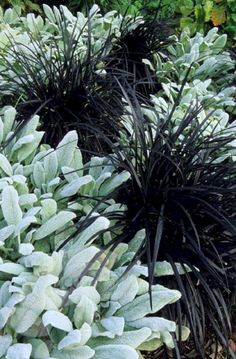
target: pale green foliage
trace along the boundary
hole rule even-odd
[[[122,243],[112,253],[102,252],[99,244],[108,243],[114,236],[108,229],[115,223],[106,218],[105,213],[115,211],[124,211],[123,206],[111,200],[98,204],[100,197],[111,193],[129,178],[128,172],[116,173],[113,165],[107,158],[93,157],[89,164],[84,164],[80,150],[77,146],[78,139],[76,131],[69,131],[55,150],[46,145],[40,145],[44,133],[36,130],[40,119],[35,115],[22,130],[3,148],[3,143],[11,138],[14,129],[16,112],[13,107],[4,107],[0,113],[0,142],[2,146],[0,157],[0,295],[0,358],[13,359],[44,359],[48,358],[67,359],[116,359],[123,358],[136,359],[141,358],[140,350],[154,350],[165,343],[168,347],[173,348],[172,334],[176,332],[176,324],[154,314],[166,305],[173,303],[181,297],[177,290],[171,290],[159,285],[152,286],[152,309],[149,300],[149,283],[144,279],[148,274],[147,267],[137,263],[128,273],[124,273],[145,236],[144,230],[139,231],[129,245]],[[234,67],[228,53],[222,53],[226,39],[213,29],[205,37],[199,34],[192,38],[185,32],[169,48],[169,58],[156,53],[154,62],[143,61],[157,73],[164,90],[152,97],[153,109],[143,107],[143,112],[156,126],[157,120],[165,120],[173,107],[181,85],[187,71],[191,67],[187,81],[182,92],[180,101],[172,117],[177,127],[187,110],[201,102],[202,108],[195,120],[201,122],[208,116],[207,125],[201,135],[206,136],[214,132],[234,131],[234,124],[228,125],[229,116],[223,109],[234,104],[235,87],[217,90],[220,81],[219,73],[228,71]],[[119,36],[122,17],[113,12],[101,16],[96,6],[90,10],[90,21],[82,14],[72,15],[66,7],[56,8],[44,6],[45,18],[31,14],[20,18],[12,9],[0,14],[0,50],[7,61],[0,63],[1,82],[4,86],[4,71],[15,80],[14,86],[6,88],[5,94],[13,94],[16,90],[19,82],[14,73],[9,70],[8,65],[18,66],[17,57],[9,49],[12,45],[30,61],[44,52],[48,58],[63,51],[62,21],[66,22],[68,34],[73,33],[79,39],[76,51],[82,61],[85,57],[88,47],[88,31],[91,31],[91,55],[102,49],[108,35]],[[155,276],[174,274],[169,262],[156,263]],[[95,219],[79,236],[77,231],[83,219],[92,212]],[[128,116],[123,118],[125,126],[132,136],[132,124]],[[59,246],[70,237],[74,237],[62,250],[58,251]],[[190,330],[182,327],[182,339],[187,339]],[[234,156],[236,144],[232,143],[228,156]],[[180,275],[190,270],[177,264]],[[37,69],[43,79],[47,77],[42,66]],[[94,277],[104,261],[100,276]],[[57,47],[53,46],[55,36],[58,40]],[[85,268],[92,261],[91,265],[84,276]],[[214,84],[208,77],[218,80]],[[99,64],[98,71],[102,70],[103,64]],[[219,154],[218,160],[226,159]]]
[[[76,34],[79,35],[81,30],[84,30],[84,36],[81,37],[81,41],[86,46],[85,36],[88,29],[88,18],[83,15],[83,13],[78,12],[76,16],[71,13],[66,6],[60,6],[60,8],[54,6],[51,8],[47,5],[43,5],[44,17],[36,16],[32,13],[20,17],[18,13],[13,9],[9,8],[4,13],[1,8],[0,17],[2,28],[7,31],[11,27],[15,29],[15,33],[24,43],[30,40],[28,34],[29,29],[31,36],[39,34],[42,39],[46,40],[55,34],[62,36],[62,29],[61,25],[62,21],[66,21],[68,25],[68,32],[75,28]],[[118,16],[116,11],[110,12],[103,16],[100,14],[100,10],[97,5],[94,5],[89,12],[91,30],[94,36],[93,43],[97,49],[99,48],[106,37],[108,30],[110,30],[114,33],[119,30],[122,19],[122,16]]]
[[[180,90],[181,86],[173,82],[166,84],[162,84],[164,90],[156,95],[151,95],[151,107],[142,106],[142,111],[144,116],[152,126],[147,129],[147,140],[150,136],[148,130],[152,129],[153,134],[153,138],[155,138],[157,128],[156,125],[159,121],[167,121],[171,113],[171,121],[174,126],[174,130],[178,131],[181,122],[189,110],[196,111],[195,122],[191,121],[184,131],[182,131],[177,140],[177,143],[181,144],[185,136],[187,138],[198,124],[203,124],[198,137],[199,143],[205,138],[207,139],[212,136],[222,137],[231,135],[234,139],[236,131],[236,121],[230,121],[230,117],[229,112],[225,109],[229,106],[235,107],[235,101],[236,87],[229,87],[224,89],[217,93],[209,90],[208,88],[212,80],[207,80],[203,81],[196,79],[192,83],[187,82],[183,88],[178,104],[176,106],[176,99]],[[220,162],[230,157],[234,162],[236,158],[236,142],[233,140],[227,144],[227,151],[225,149],[219,149],[217,158],[214,158],[214,161]],[[126,114],[123,118],[123,124],[127,132],[121,134],[122,143],[127,144],[132,139],[133,129],[133,117]],[[131,109],[127,106],[127,112],[131,113]],[[130,133],[130,138],[128,139],[126,133]]]
[[[124,171],[122,175],[113,173],[114,169],[107,159],[95,157],[91,160],[92,166],[100,165],[96,170],[92,167],[86,170],[83,164],[81,153],[77,146],[78,137],[75,131],[69,132],[53,151],[48,145],[38,146],[44,133],[36,130],[39,118],[35,115],[28,123],[26,127],[4,147],[0,156],[0,189],[1,193],[0,226],[0,240],[2,245],[1,249],[4,253],[5,242],[13,248],[14,252],[6,252],[8,258],[17,258],[17,254],[22,248],[19,244],[31,242],[36,248],[47,252],[53,250],[60,242],[77,231],[73,221],[86,216],[97,204],[96,198],[109,193],[129,178]],[[4,140],[9,138],[12,134],[12,128],[16,112],[13,107],[7,107],[2,110],[2,116],[0,120],[0,137]],[[100,217],[98,227],[103,230],[110,226],[107,219]],[[114,203],[111,201],[106,204],[102,204],[96,208],[95,215],[104,211],[108,205]],[[83,244],[89,239],[84,235]],[[118,210],[122,211],[122,206],[116,205]]]
[[[167,59],[160,57],[157,53],[155,56],[156,60],[153,65],[155,70],[164,82],[168,82],[172,79],[180,85],[185,77],[187,70],[191,67],[188,76],[188,81],[198,80],[215,79],[212,83],[213,90],[219,83],[225,85],[228,71],[234,68],[235,65],[229,53],[224,50],[226,43],[227,35],[218,35],[218,28],[212,28],[205,36],[199,33],[197,33],[194,37],[190,37],[189,33],[187,29],[183,31],[179,38],[175,36],[172,36],[173,44],[168,47],[168,51],[169,55]],[[223,79],[222,74],[226,75]]]
[[[148,63],[155,71],[162,84],[163,89],[156,94],[151,96],[153,111],[145,108],[144,112],[155,124],[158,119],[166,119],[175,106],[175,110],[172,116],[172,120],[176,125],[176,129],[189,108],[200,110],[196,117],[200,123],[207,119],[204,129],[200,135],[206,136],[212,133],[219,133],[225,130],[229,125],[229,117],[230,109],[235,108],[235,101],[236,87],[232,86],[227,87],[227,80],[232,81],[233,78],[229,71],[235,68],[235,61],[231,58],[229,53],[224,51],[226,40],[226,35],[218,35],[218,28],[212,28],[205,36],[199,33],[191,38],[187,30],[183,31],[179,39],[175,36],[173,37],[174,43],[168,47],[168,58],[159,54],[154,55],[155,59],[154,64]],[[226,131],[235,132],[235,124],[232,123]],[[176,107],[176,99],[179,98],[178,102]],[[229,156],[234,152],[230,151]],[[185,83],[183,87],[183,80]]]
[[[173,344],[171,333],[176,331],[176,323],[154,316],[144,319],[148,313],[155,313],[166,305],[174,302],[180,298],[180,292],[157,285],[153,286],[153,308],[150,307],[148,288],[148,283],[140,278],[140,271],[135,271],[131,274],[127,274],[120,280],[119,271],[105,266],[97,282],[92,286],[92,282],[95,270],[99,267],[102,257],[96,260],[79,284],[75,282],[81,270],[99,249],[90,245],[83,248],[69,258],[63,251],[49,255],[35,250],[30,255],[22,255],[16,263],[4,261],[0,266],[0,277],[4,281],[1,287],[0,294],[1,307],[0,312],[0,326],[4,334],[0,339],[3,343],[3,355],[9,356],[17,342],[24,335],[24,342],[31,345],[17,348],[21,354],[27,349],[29,354],[23,358],[29,358],[32,349],[31,358],[38,358],[36,353],[41,346],[46,359],[49,355],[58,358],[86,358],[109,357],[110,349],[114,350],[114,358],[126,357],[129,352],[130,358],[138,358],[137,350],[145,343],[155,349],[164,342],[172,348]],[[117,258],[125,254],[121,244],[117,249],[110,261],[115,264]],[[77,287],[71,290],[72,280]],[[14,337],[7,335],[8,332],[14,333]],[[65,268],[63,272],[62,263]],[[70,278],[73,272],[74,277]]]
[[[0,266],[0,326],[2,335],[0,337],[0,358],[39,359],[53,358],[64,359],[89,359],[122,358],[137,359],[141,357],[139,350],[154,350],[164,343],[171,348],[174,344],[171,333],[176,333],[176,323],[156,316],[146,317],[150,313],[154,314],[168,304],[174,303],[181,297],[180,292],[157,285],[152,286],[152,309],[149,300],[149,286],[147,281],[141,278],[147,276],[147,268],[137,263],[130,272],[123,274],[145,234],[143,230],[137,233],[130,245],[121,243],[108,258],[98,278],[94,278],[107,253],[101,252],[95,241],[103,229],[108,231],[103,239],[108,242],[112,237],[109,231],[110,221],[102,215],[106,211],[115,209],[123,210],[121,206],[111,201],[96,207],[95,220],[91,224],[62,250],[56,251],[58,244],[76,231],[75,219],[83,218],[97,204],[93,197],[110,193],[128,179],[127,173],[118,175],[109,161],[103,158],[93,157],[90,164],[83,165],[81,153],[77,146],[77,134],[73,131],[69,132],[53,151],[48,145],[39,145],[43,134],[37,131],[38,117],[34,116],[22,130],[2,150],[0,160],[0,249],[1,253]],[[6,107],[1,111],[0,124],[0,137],[2,141],[11,138],[16,112],[13,107]],[[156,276],[174,274],[171,266],[166,262],[156,263]],[[189,330],[182,327],[183,339],[187,338]],[[83,276],[83,272],[91,259],[94,261]],[[177,264],[181,274],[190,269],[186,266],[185,270]],[[73,195],[73,202],[68,197]]]
[[[175,109],[172,116],[172,120],[175,124],[177,129],[187,111],[191,108],[196,110],[198,109],[195,119],[199,123],[205,123],[204,127],[199,135],[199,141],[203,137],[209,136],[213,134],[223,135],[231,133],[234,135],[235,131],[235,123],[230,123],[230,119],[229,112],[225,109],[230,106],[235,107],[235,101],[234,97],[236,93],[236,87],[229,87],[222,90],[217,93],[209,89],[212,80],[208,80],[202,81],[197,79],[192,82],[193,83],[187,82],[182,90],[181,97],[177,106],[175,107],[175,101],[182,86],[172,82],[163,85],[163,91],[162,96],[151,96],[153,111],[144,109],[144,113],[155,123],[157,122],[157,118],[165,120],[173,107]],[[189,131],[192,127],[193,123],[189,123]],[[232,154],[232,150],[228,152],[229,156]],[[186,128],[186,136],[188,135],[188,131]],[[180,136],[180,142],[182,139]]]
[[[228,52],[223,52],[226,41],[226,35],[217,35],[218,28],[214,28],[205,36],[198,33],[192,39],[189,35],[187,30],[182,33],[179,39],[174,37],[175,42],[168,47],[169,57],[159,54],[155,54],[155,60],[152,64],[148,59],[143,61],[154,70],[161,82],[162,88],[157,94],[151,95],[151,106],[142,106],[143,115],[148,118],[153,125],[153,136],[155,137],[156,124],[160,121],[168,121],[170,113],[172,123],[175,124],[177,132],[179,125],[190,109],[196,111],[195,119],[196,123],[205,123],[199,134],[199,141],[204,137],[215,135],[230,135],[235,136],[236,123],[230,120],[230,114],[235,107],[236,86],[232,86],[226,87],[227,75],[235,66],[235,61],[232,60]],[[228,144],[229,151],[222,156],[220,152],[218,160],[221,161],[228,157],[232,157],[235,161],[235,141]],[[123,118],[123,125],[132,137],[133,129],[132,127],[133,119],[126,114]],[[187,137],[194,127],[193,120],[186,129],[184,135]],[[128,141],[126,135],[121,134],[123,141]],[[127,113],[132,113],[131,109],[127,105]],[[183,132],[179,138],[180,144],[183,139]],[[223,86],[219,85],[223,79]]]
[[[205,36],[199,33],[191,38],[187,30],[183,31],[179,39],[175,36],[173,37],[174,43],[168,47],[168,58],[164,57],[162,59],[161,54],[156,54],[154,63],[148,65],[153,67],[161,81],[163,89],[152,97],[152,102],[158,117],[165,118],[171,111],[181,90],[181,93],[176,110],[172,117],[177,125],[190,107],[195,108],[200,105],[202,109],[197,116],[200,122],[208,116],[208,134],[214,129],[215,133],[227,126],[229,119],[229,111],[225,111],[226,108],[235,107],[235,100],[236,88],[232,86],[227,88],[227,80],[232,82],[233,78],[229,71],[235,68],[235,62],[224,49],[226,42],[226,35],[218,35],[218,28],[212,28]],[[183,81],[186,82],[182,89]]]
[[[110,50],[114,42],[120,35],[122,21],[124,18],[115,11],[110,12],[103,16],[100,14],[100,10],[96,4],[91,9],[87,18],[80,12],[75,16],[64,6],[50,8],[48,5],[43,5],[44,17],[30,13],[25,16],[19,16],[14,9],[9,9],[0,15],[0,51],[2,54],[0,57],[0,69],[1,75],[0,80],[2,94],[11,94],[15,92],[19,84],[23,85],[27,76],[31,81],[31,73],[26,73],[25,58],[32,68],[46,83],[48,76],[47,72],[49,68],[46,63],[49,59],[53,59],[54,72],[59,65],[64,57],[66,62],[67,51],[66,44],[72,41],[76,43],[76,48],[72,56],[82,63],[86,58],[89,49],[91,57],[100,52],[105,56]],[[101,72],[104,66],[102,61],[96,65],[95,71]],[[22,63],[19,62],[19,56],[22,56]],[[9,78],[13,79],[9,84]]]

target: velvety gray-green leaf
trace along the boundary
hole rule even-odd
[[[66,224],[76,217],[75,213],[67,211],[62,211],[55,215],[47,221],[35,232],[34,237],[35,240],[39,240],[46,237],[51,234],[65,226]]]
[[[1,205],[2,209],[4,218],[6,221],[8,225],[16,225],[22,218],[22,213],[21,209],[19,205],[19,199],[18,194],[14,187],[12,186],[8,186],[3,189],[2,196],[2,203]]]

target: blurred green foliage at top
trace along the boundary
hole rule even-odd
[[[22,12],[41,12],[41,6],[44,2],[50,6],[64,4],[72,11],[85,11],[95,3],[100,7],[102,12],[105,13],[112,10],[116,10],[124,14],[126,13],[135,15],[140,13],[145,16],[157,16],[157,18],[175,21],[173,22],[178,30],[188,27],[192,35],[198,32],[203,33],[207,31],[213,26],[219,26],[223,32],[229,33],[228,34],[231,45],[236,39],[236,0],[131,0],[70,0],[46,0],[42,1],[38,0],[0,0],[0,5],[4,8],[11,6],[17,7]]]

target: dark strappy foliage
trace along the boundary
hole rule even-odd
[[[134,20],[129,21],[131,26],[123,26],[121,30],[121,36],[115,44],[108,59],[108,69],[116,70],[120,70],[124,76],[121,76],[119,80],[120,84],[125,87],[125,88],[128,93],[130,87],[136,93],[136,97],[141,101],[147,100],[150,94],[156,93],[161,87],[159,80],[154,69],[145,62],[146,59],[151,63],[156,53],[162,53],[167,59],[167,55],[164,50],[171,41],[168,38],[170,34],[170,29],[163,23],[154,19],[144,21],[136,19],[137,27]]]
[[[171,318],[180,323],[187,321],[191,329],[199,357],[205,358],[204,344],[208,330],[212,328],[213,332],[226,348],[230,330],[229,307],[235,279],[235,255],[233,251],[236,244],[235,206],[236,202],[236,163],[229,157],[223,160],[223,155],[229,151],[230,143],[234,138],[232,134],[234,130],[233,126],[230,131],[218,132],[213,128],[207,135],[203,133],[208,127],[211,113],[201,123],[197,117],[202,109],[198,105],[189,107],[178,126],[172,118],[178,103],[178,98],[171,112],[164,120],[159,118],[157,113],[152,109],[157,121],[150,120],[144,113],[138,102],[125,96],[130,108],[129,125],[133,132],[125,143],[121,141],[113,160],[119,170],[128,170],[132,178],[115,194],[116,200],[127,205],[124,221],[126,225],[122,235],[117,237],[116,243],[131,240],[138,229],[145,228],[146,237],[136,254],[134,260],[141,259],[146,261],[149,271],[149,281],[150,285],[154,282],[155,260],[167,260],[172,264],[176,279],[168,281],[169,286],[177,287],[182,292],[182,299],[169,314]],[[187,264],[193,272],[180,276],[174,262]]]
[[[77,129],[80,145],[88,150],[99,151],[105,150],[101,144],[103,138],[112,136],[118,130],[118,117],[122,110],[121,97],[116,94],[117,83],[111,76],[99,73],[99,66],[102,60],[106,45],[111,45],[106,43],[103,48],[94,54],[91,48],[91,33],[88,34],[88,40],[87,53],[81,61],[81,54],[78,48],[82,31],[79,35],[75,35],[75,27],[71,34],[67,29],[67,23],[65,19],[60,24],[62,36],[62,48],[57,39],[50,39],[50,44],[45,46],[40,37],[32,40],[33,50],[28,46],[16,43],[11,39],[11,47],[8,51],[13,59],[17,60],[17,67],[4,55],[2,62],[6,64],[6,70],[11,70],[15,75],[7,77],[8,72],[5,73],[6,86],[12,89],[16,88],[21,95],[17,108],[19,115],[19,125],[17,130],[23,127],[30,117],[34,114],[40,114],[42,128],[45,132],[45,142],[55,146],[70,129]]]
[[[11,46],[6,54],[1,55],[1,65],[7,67],[3,73],[4,83],[2,87],[2,91],[22,93],[17,105],[19,125],[18,129],[22,128],[29,118],[36,113],[40,115],[42,128],[45,132],[44,142],[55,146],[69,130],[76,129],[78,133],[80,148],[93,153],[106,153],[110,151],[115,138],[120,128],[120,118],[123,112],[122,92],[119,83],[129,88],[131,86],[136,88],[138,98],[144,100],[156,87],[154,73],[142,60],[151,58],[153,53],[166,45],[156,29],[162,25],[151,22],[143,22],[139,18],[121,22],[121,38],[117,39],[114,34],[108,34],[102,47],[98,50],[94,49],[92,43],[93,35],[89,16],[86,24],[79,34],[76,30],[77,22],[72,30],[68,31],[66,19],[61,12],[62,21],[59,23],[61,35],[60,39],[51,37],[45,44],[39,36],[32,35],[30,31],[26,29],[31,40],[31,45],[26,45],[19,43],[12,38],[10,40]],[[87,51],[81,60],[80,41],[85,32],[87,32]]]
[[[113,148],[115,154],[108,156],[119,172],[125,170],[130,173],[130,179],[118,190],[102,198],[96,198],[98,206],[110,198],[114,198],[117,202],[126,204],[127,208],[125,214],[108,212],[107,217],[117,223],[111,229],[114,234],[112,240],[102,248],[108,250],[97,276],[113,251],[119,243],[132,240],[137,231],[144,228],[147,235],[137,250],[131,264],[127,268],[127,272],[140,259],[148,265],[150,287],[155,281],[155,264],[157,260],[167,260],[172,266],[175,276],[158,280],[158,282],[181,291],[182,297],[178,303],[167,308],[164,315],[180,324],[186,324],[190,327],[199,358],[205,358],[205,342],[211,332],[216,342],[220,341],[225,347],[230,358],[236,358],[227,345],[231,329],[229,309],[235,292],[235,259],[236,231],[235,219],[236,191],[236,164],[228,154],[235,136],[235,124],[231,124],[225,131],[217,132],[215,126],[206,134],[213,113],[209,113],[204,120],[200,121],[198,116],[202,109],[200,105],[190,106],[178,125],[173,119],[181,93],[169,115],[161,119],[152,107],[141,107],[134,95],[131,100],[123,89],[123,94],[128,104],[126,119],[131,130],[129,138],[126,133],[117,140],[118,145]],[[78,232],[87,227],[96,217],[91,217],[89,213],[84,220],[79,223]],[[180,275],[175,263],[181,263],[185,275]],[[176,357],[180,358],[182,348],[176,345]],[[58,249],[63,247],[71,238],[67,238]],[[192,272],[186,271],[186,263]],[[78,280],[86,273],[87,267]],[[152,295],[150,290],[150,300]]]

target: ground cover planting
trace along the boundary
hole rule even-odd
[[[105,12],[105,7],[85,6],[83,12],[70,11],[64,4],[45,4],[39,9],[35,1],[35,8],[25,7],[21,14],[18,7],[1,10],[0,17],[0,317],[0,358],[19,359],[93,359],[190,358],[235,358],[234,333],[236,227],[235,222],[236,180],[235,57],[225,34],[216,27],[195,33],[186,28],[179,34],[164,18],[146,16],[145,11],[120,13],[116,11]]]

